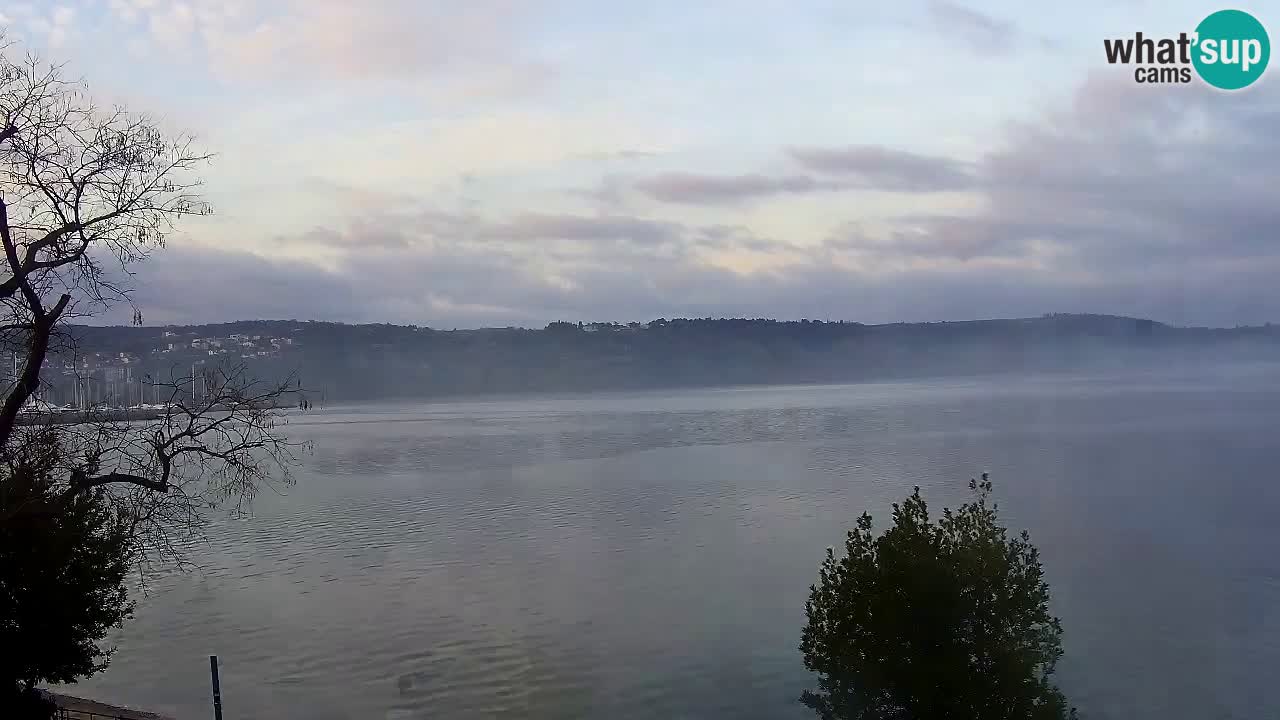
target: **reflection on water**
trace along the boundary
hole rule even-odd
[[[288,498],[262,497],[255,518],[217,522],[195,574],[159,578],[121,638],[111,670],[76,690],[193,719],[210,715],[206,654],[221,655],[224,710],[235,718],[607,717],[806,718],[795,698],[810,682],[797,652],[805,596],[822,554],[864,508],[880,513],[917,483],[937,505],[960,499],[968,477],[990,469],[1009,523],[1029,528],[1040,546],[1067,634],[1059,681],[1090,718],[1252,718],[1280,716],[1280,702],[1266,684],[1280,661],[1280,561],[1273,521],[1280,509],[1279,465],[1280,372],[1257,369],[1189,378],[1042,378],[628,394],[324,410],[291,418],[289,432],[318,444]]]

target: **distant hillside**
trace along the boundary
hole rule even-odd
[[[424,327],[291,321],[245,321],[214,325],[155,327],[76,327],[74,331],[80,351],[75,370],[94,377],[104,392],[115,392],[147,375],[188,374],[192,365],[243,361],[260,377],[275,377],[297,370],[305,386],[332,402],[470,394],[776,383],[836,382],[920,376],[1065,369],[1150,363],[1213,362],[1231,357],[1280,361],[1280,329],[1269,326],[1226,329],[1174,327],[1149,320],[1116,316],[1057,314],[1034,318],[880,325],[840,322],[727,319],[664,319],[630,325],[554,323],[542,329],[438,330]],[[70,377],[69,357],[54,360]]]

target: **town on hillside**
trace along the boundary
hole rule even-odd
[[[134,349],[111,351],[80,349],[52,353],[42,364],[41,385],[37,393],[23,408],[25,414],[57,413],[97,408],[120,409],[155,409],[178,399],[197,399],[203,395],[201,370],[212,365],[258,360],[280,359],[297,345],[294,337],[243,333],[209,335],[179,329],[162,331],[158,341]],[[14,349],[6,368],[5,385],[15,383],[26,363],[26,354]],[[183,392],[181,398],[173,397],[176,378],[185,378],[191,383],[189,393]]]

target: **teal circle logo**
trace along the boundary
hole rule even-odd
[[[1262,23],[1248,13],[1238,10],[1221,10],[1206,17],[1196,28],[1195,48],[1192,59],[1196,71],[1205,82],[1214,87],[1225,90],[1237,90],[1251,85],[1262,75],[1268,64],[1270,52],[1269,37]]]

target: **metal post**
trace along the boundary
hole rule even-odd
[[[213,700],[215,720],[222,720],[222,713],[219,676],[218,663],[217,655],[210,655],[210,665],[212,678]]]

